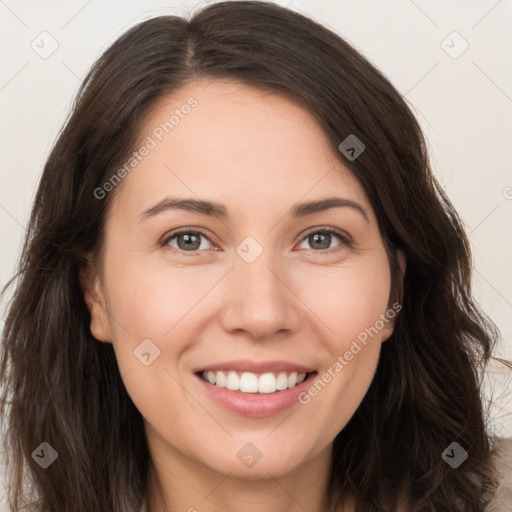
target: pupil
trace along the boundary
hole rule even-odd
[[[327,233],[324,233],[320,234],[316,234],[312,235],[314,241],[316,242],[320,241],[324,244],[317,248],[324,249],[328,249],[330,244],[330,235]]]
[[[200,244],[200,239],[198,235],[196,234],[184,234],[180,237],[185,243],[184,245],[180,244],[180,249],[198,249]],[[198,246],[194,246],[194,241],[196,245]]]

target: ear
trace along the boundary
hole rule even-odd
[[[108,314],[108,309],[100,277],[98,273],[90,261],[80,272],[80,281],[84,295],[84,298],[91,316],[90,332],[99,341],[108,342],[112,341],[111,331]]]
[[[382,331],[382,341],[388,340],[394,331],[395,322],[400,310],[402,309],[402,305],[397,303],[392,304],[388,304],[388,309],[385,315],[385,325]],[[400,268],[400,277],[402,284],[404,278],[406,267],[406,258],[405,254],[402,250],[396,249],[396,255]]]

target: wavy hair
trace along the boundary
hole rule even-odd
[[[111,344],[97,342],[89,331],[90,319],[79,277],[89,259],[99,260],[104,239],[104,222],[116,190],[99,201],[93,191],[109,180],[133,150],[144,117],[157,100],[200,78],[233,80],[291,96],[314,116],[338,157],[361,183],[375,211],[390,258],[393,282],[392,293],[403,304],[392,336],[383,346],[374,380],[354,416],[334,440],[328,501],[331,511],[338,510],[346,495],[354,497],[357,511],[392,511],[400,495],[406,497],[408,512],[483,511],[497,478],[492,462],[492,439],[487,428],[488,415],[481,396],[482,374],[498,336],[497,328],[473,301],[471,289],[471,252],[462,222],[431,171],[425,139],[409,106],[385,76],[344,39],[304,15],[266,1],[226,1],[203,7],[189,19],[168,15],[149,19],[128,30],[101,55],[83,81],[65,125],[51,151],[39,183],[16,273],[4,290],[15,284],[2,336],[1,383],[1,412],[6,420],[5,453],[9,466],[9,502],[12,511],[65,512],[137,512],[144,499],[151,463],[142,417],[125,390]],[[441,457],[442,452],[456,440],[470,455],[458,469],[452,469]],[[367,146],[357,160],[347,161],[337,147],[351,133]],[[43,470],[32,455],[41,442],[47,442],[58,452],[59,462]],[[396,249],[405,252],[407,266],[402,287]]]

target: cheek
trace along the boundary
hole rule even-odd
[[[346,304],[346,309],[341,310],[336,318],[332,319],[336,334],[325,337],[325,349],[330,354],[309,387],[299,399],[307,407],[311,407],[310,421],[324,426],[323,439],[331,441],[348,423],[360,405],[372,382],[378,364],[381,346],[381,333],[374,326],[382,310],[375,304],[368,304],[368,310]]]
[[[329,426],[327,436],[337,434],[348,422],[362,401],[373,379],[378,363],[382,338],[382,329],[389,321],[383,322],[382,317],[386,318],[391,281],[384,253],[381,258],[358,262],[353,265],[346,265],[321,276],[318,271],[309,274],[303,289],[303,299],[321,321],[323,333],[322,342],[330,357],[326,359],[323,366],[303,397],[302,403],[311,405],[315,409],[314,417]]]
[[[175,266],[171,269],[163,263],[144,264],[139,260],[126,258],[126,260],[111,261],[108,270],[109,280],[107,284],[110,299],[115,343],[119,346],[131,339],[133,348],[146,338],[157,340],[162,349],[179,352],[178,334],[186,325],[190,330],[192,317],[196,326],[209,319],[216,308],[222,307],[222,297],[218,297],[213,308],[211,300],[223,287],[213,290],[225,270],[217,266],[215,271],[210,265],[194,266],[186,263],[181,267]],[[370,258],[360,258],[339,266],[319,266],[298,264],[284,271],[285,278],[304,306],[304,314],[310,317],[316,328],[330,339],[329,343],[337,353],[347,351],[351,341],[367,329],[372,329],[387,309],[390,287],[390,277],[385,254],[384,249]],[[223,293],[230,293],[225,288]],[[284,293],[283,300],[287,299]]]
[[[128,394],[142,415],[150,420],[154,428],[161,431],[169,430],[168,411],[188,412],[180,424],[181,429],[187,422],[187,418],[198,414],[178,382],[182,378],[179,367],[182,354],[197,336],[191,329],[196,321],[201,304],[197,302],[212,286],[211,279],[190,280],[190,268],[187,274],[184,270],[173,271],[154,265],[142,265],[138,260],[113,262],[109,269],[107,286],[111,305],[111,322],[116,359]]]
[[[376,325],[378,330],[382,330],[381,315],[385,315],[388,305],[391,284],[390,273],[385,254],[382,249],[382,254],[373,255],[377,257],[358,260],[354,259],[354,263],[348,263],[337,268],[320,267],[309,272],[302,272],[303,280],[300,289],[300,297],[317,317],[317,325],[320,319],[324,326],[322,330],[328,335],[329,343],[337,352],[348,350],[351,341],[369,329],[373,332]]]
[[[202,269],[170,268],[158,263],[154,264],[139,264],[135,261],[126,263],[119,262],[112,266],[108,286],[113,311],[117,316],[117,320],[127,328],[123,333],[118,327],[117,331],[121,337],[125,337],[127,330],[137,337],[154,337],[158,339],[167,338],[166,334],[193,308],[213,284],[212,276]]]
[[[111,326],[117,361],[122,375],[131,375],[125,384],[134,400],[140,395],[142,401],[146,401],[148,396],[159,396],[159,390],[172,386],[173,380],[170,375],[180,378],[180,367],[184,360],[182,356],[201,335],[201,330],[211,317],[212,302],[208,300],[207,293],[214,287],[220,276],[207,267],[175,267],[171,269],[160,262],[147,264],[135,258],[131,260],[111,262],[109,270],[107,286],[111,310]],[[130,388],[130,381],[141,379],[143,386]],[[149,356],[144,357],[152,362],[146,368],[142,355],[148,352]]]
[[[336,364],[332,365],[321,374],[316,382],[312,384],[303,400],[310,400],[309,404],[314,412],[311,416],[315,417],[317,422],[322,423],[325,427],[323,434],[324,439],[331,441],[348,423],[353,416],[363,400],[371,384],[377,367],[380,350],[380,343],[362,347],[361,352],[354,355],[350,362],[343,354]]]

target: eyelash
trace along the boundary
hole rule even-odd
[[[345,233],[332,228],[320,226],[306,233],[300,241],[300,243],[304,242],[311,235],[319,233],[333,235],[337,236],[341,241],[342,243],[330,249],[320,250],[308,249],[320,255],[331,254],[341,249],[345,246],[350,248],[352,244],[352,239]],[[200,234],[209,240],[212,244],[214,243],[206,233],[200,229],[192,228],[187,228],[170,234],[164,237],[160,245],[163,247],[169,247],[173,250],[186,255],[187,256],[195,256],[202,252],[201,250],[188,251],[184,251],[168,245],[170,241],[182,234]]]

